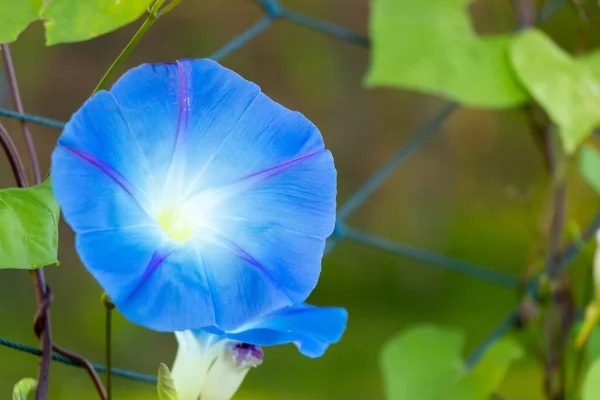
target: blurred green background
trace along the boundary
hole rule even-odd
[[[529,261],[539,228],[539,217],[548,184],[543,161],[528,128],[526,114],[521,110],[496,112],[461,109],[454,114],[435,137],[419,150],[349,219],[349,225],[393,239],[518,275]],[[384,399],[378,362],[379,350],[388,338],[412,323],[431,322],[464,329],[468,338],[466,352],[473,349],[518,302],[517,293],[431,266],[343,240],[324,261],[321,281],[309,300],[312,304],[344,306],[349,310],[349,326],[341,342],[331,347],[322,358],[312,360],[300,355],[292,345],[267,348],[263,365],[250,373],[235,399],[303,399],[326,400]],[[339,205],[353,192],[443,106],[442,99],[394,89],[366,89],[362,83],[369,61],[369,51],[285,21],[278,21],[259,36],[221,62],[261,86],[264,92],[289,108],[301,111],[319,127],[335,157],[339,178]],[[42,24],[34,23],[11,47],[27,112],[66,121],[91,92],[109,65],[139,26],[139,21],[123,29],[87,42],[44,47]],[[144,62],[166,62],[181,58],[206,56],[242,32],[262,16],[260,9],[249,0],[188,0],[154,25],[118,73]],[[47,267],[46,273],[55,295],[51,314],[54,341],[97,362],[103,362],[104,310],[100,302],[101,289],[81,265],[74,250],[72,232],[64,223],[61,227],[60,267]],[[117,316],[114,328],[114,366],[155,374],[161,361],[171,365],[176,349],[175,336],[148,331]],[[5,270],[0,273],[0,336],[37,346],[31,324],[35,309],[33,282],[25,271]],[[287,0],[284,6],[368,34],[369,0]],[[501,391],[510,400],[541,400],[542,368],[532,359],[527,357],[514,365]],[[83,370],[54,363],[51,370],[50,399],[95,399],[93,385]],[[0,346],[0,398],[8,398],[14,383],[22,377],[36,377],[38,358]],[[475,28],[483,34],[502,31],[515,26],[509,1],[480,0],[473,3],[472,12]],[[597,197],[573,172],[569,176],[569,218],[584,225],[600,205]],[[543,26],[565,49],[573,50],[577,41],[578,23],[574,11],[568,6]],[[115,378],[115,399],[156,399],[155,386]],[[45,172],[59,131],[47,128],[31,126]],[[0,159],[0,187],[15,186],[7,160]],[[600,37],[598,14],[590,23],[588,48],[594,47]],[[19,127],[16,121],[2,120],[23,150]],[[11,107],[5,83],[0,80],[0,107]],[[582,258],[578,264],[582,271],[589,267]],[[500,15],[494,3],[504,10]]]

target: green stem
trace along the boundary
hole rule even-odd
[[[169,12],[173,10],[176,6],[180,4],[183,0],[173,0],[163,8],[158,15],[159,16],[163,16],[167,14]]]
[[[145,21],[116,59],[104,75],[92,94],[93,95],[104,87],[115,72],[116,70],[128,56],[148,30],[154,23],[158,17],[158,13],[165,0],[156,0],[147,14]],[[181,1],[176,1],[173,3],[178,3]],[[173,5],[172,2],[169,7]]]
[[[102,301],[106,309],[105,330],[105,341],[106,361],[106,382],[107,400],[112,400],[112,331],[112,312],[115,306],[107,295],[103,293]]]

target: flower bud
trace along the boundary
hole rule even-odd
[[[223,351],[211,368],[204,384],[201,396],[201,400],[230,400],[237,391],[244,379],[250,368],[256,367],[262,363],[263,357],[263,351],[261,347],[245,343],[237,342],[228,342],[224,347]]]

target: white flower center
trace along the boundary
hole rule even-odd
[[[191,238],[196,231],[194,222],[189,218],[186,219],[184,214],[180,208],[176,207],[165,208],[159,215],[158,220],[159,224],[168,236],[175,241],[184,242]]]

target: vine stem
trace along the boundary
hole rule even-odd
[[[519,25],[520,29],[526,29],[535,25],[536,19],[536,0],[515,0],[515,7],[516,7],[519,20]]]
[[[105,307],[106,311],[105,318],[105,349],[106,355],[105,359],[106,369],[106,380],[107,400],[112,400],[112,311],[114,310],[115,306],[105,292],[102,296],[102,302]]]
[[[19,187],[24,187],[28,186],[27,175],[24,166],[20,157],[17,149],[13,141],[5,127],[0,122],[0,144],[3,148],[9,160],[13,174]]]
[[[19,113],[23,114],[24,110],[19,92],[19,90],[11,54],[8,44],[2,44],[1,47],[3,54],[4,64],[9,83],[10,90],[15,108]],[[41,175],[36,151],[27,122],[25,120],[21,120],[21,125],[22,131],[27,147],[28,155],[30,159],[35,184],[41,183]]]
[[[38,376],[38,383],[35,400],[46,400],[49,382],[50,366],[52,359],[52,343],[50,317],[47,307],[45,307],[48,288],[42,268],[34,270],[33,275],[36,295],[36,299],[38,310],[43,310],[43,314],[41,315],[40,348],[41,353]],[[15,107],[19,113],[24,113],[23,107],[19,90],[14,66],[8,45],[2,43],[1,47],[3,54],[4,63],[12,97]],[[35,185],[41,183],[41,177],[35,147],[26,122],[21,120],[21,126],[27,147],[32,166]],[[19,170],[24,174],[24,167],[19,158],[8,156],[12,159],[11,163],[17,162],[20,166]],[[27,187],[27,181],[22,179],[19,175],[15,175],[20,187]]]
[[[551,181],[551,209],[548,242],[545,260],[548,277],[550,282],[551,300],[545,315],[545,340],[546,344],[544,389],[549,400],[564,400],[566,395],[566,376],[565,353],[570,331],[574,320],[574,305],[571,293],[564,273],[562,273],[560,260],[566,221],[566,196],[567,192],[562,155],[556,142],[556,136],[551,127],[550,122],[546,121],[542,124],[536,123],[535,115],[536,107],[530,110],[532,116],[533,124],[539,140]],[[525,30],[535,25],[536,19],[536,0],[515,0],[515,6],[518,16],[520,29]]]
[[[117,69],[130,54],[142,38],[159,17],[165,15],[182,2],[182,0],[174,0],[169,3],[161,10],[160,9],[166,0],[155,0],[146,15],[146,19],[138,30],[109,68],[104,75],[92,93],[93,94],[104,88]]]

